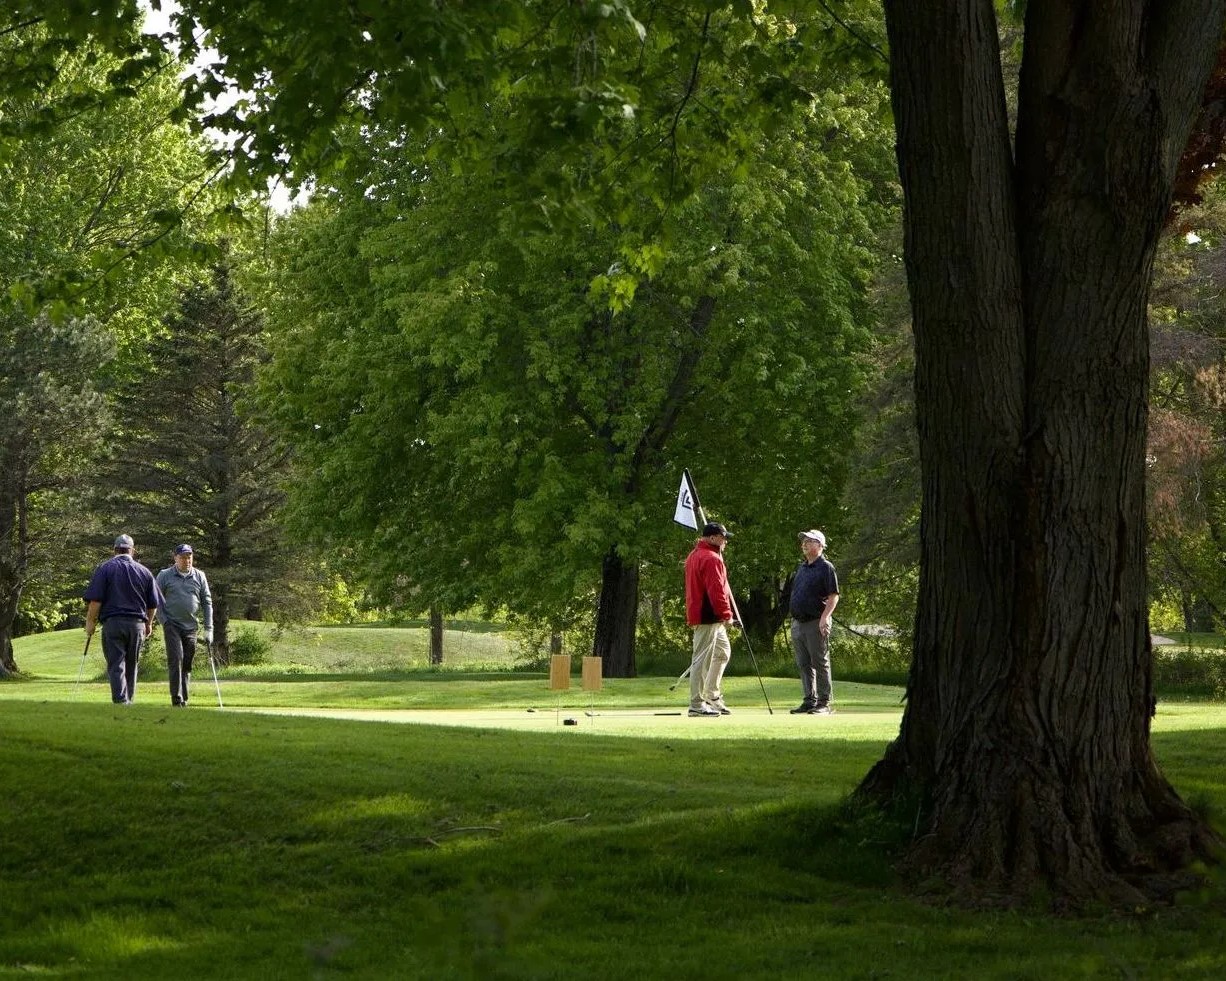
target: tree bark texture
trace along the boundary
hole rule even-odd
[[[613,548],[603,558],[601,591],[598,603],[593,651],[593,655],[603,658],[603,676],[613,678],[628,678],[636,676],[635,641],[639,586],[639,570],[637,564],[624,561]]]
[[[12,641],[22,593],[25,585],[29,555],[29,537],[26,515],[24,484],[24,472],[19,477],[10,473],[7,485],[0,489],[0,677],[18,673]],[[7,463],[15,458],[15,454],[7,453],[3,457]]]
[[[906,215],[906,253],[916,349],[916,407],[922,471],[921,572],[908,700],[899,736],[860,788],[867,798],[912,798],[919,809],[919,832],[905,864],[917,876],[933,875],[980,899],[1010,902],[1044,891],[1062,902],[1097,900],[1132,903],[1168,894],[1192,861],[1209,856],[1213,836],[1164,780],[1149,750],[1152,686],[1145,564],[1144,460],[1148,372],[1147,301],[1152,261],[1180,155],[1222,32],[1223,0],[1099,2],[1032,0],[1027,10],[1016,144],[1010,141],[992,0],[887,1],[893,97]]]
[[[444,657],[443,645],[444,637],[444,626],[442,612],[438,607],[431,607],[429,611],[430,633],[430,640],[429,663],[433,665],[442,665]]]

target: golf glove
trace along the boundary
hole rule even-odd
[[[210,628],[206,628],[203,632],[203,638],[206,644],[211,644],[213,640],[213,630]]]

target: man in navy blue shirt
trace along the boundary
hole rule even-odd
[[[87,637],[92,637],[98,620],[102,622],[102,643],[113,702],[117,704],[132,704],[135,692],[139,655],[145,639],[151,635],[155,614],[161,598],[152,573],[133,559],[134,541],[128,534],[121,534],[115,540],[113,557],[96,567],[84,595],[87,606],[85,629]]]
[[[801,705],[791,710],[791,714],[832,714],[832,681],[828,644],[833,612],[839,600],[839,589],[835,567],[822,555],[826,544],[825,534],[817,529],[799,533],[799,544],[805,557],[796,570],[791,592],[790,611],[792,616],[791,635],[802,686],[803,697]]]

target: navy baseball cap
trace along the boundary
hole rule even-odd
[[[185,543],[175,547],[175,555],[189,555],[193,554],[193,547]]]

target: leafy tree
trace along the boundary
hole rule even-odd
[[[17,671],[11,640],[30,569],[40,549],[60,545],[64,506],[71,491],[80,486],[88,474],[87,464],[107,421],[105,401],[93,380],[97,366],[113,355],[113,343],[94,320],[70,319],[58,324],[43,316],[30,321],[14,310],[0,320],[0,482],[0,676]]]
[[[6,364],[0,394],[6,465],[0,468],[0,606],[0,661],[14,671],[9,641],[31,573],[40,576],[42,614],[55,605],[49,583],[67,587],[79,597],[80,569],[46,554],[49,548],[61,554],[64,541],[98,540],[76,494],[98,449],[106,416],[101,396],[132,360],[110,357],[118,350],[127,353],[148,329],[173,277],[166,273],[170,253],[143,248],[139,259],[124,261],[137,239],[179,240],[162,216],[180,208],[190,177],[200,166],[196,143],[184,129],[166,121],[177,100],[174,79],[155,80],[130,99],[90,98],[88,93],[110,92],[108,77],[116,62],[89,49],[66,53],[57,49],[48,73],[27,89],[0,93],[0,209],[6,233],[0,246],[0,280],[6,298],[0,308]],[[0,36],[1,71],[19,73],[29,54],[22,42],[46,40],[36,26]],[[31,303],[51,280],[75,292],[72,318],[63,292],[49,319],[35,313]]]
[[[277,359],[268,383],[281,418],[296,431],[309,472],[297,486],[311,527],[370,543],[378,580],[414,584],[416,602],[457,608],[475,597],[564,625],[599,592],[595,647],[612,675],[634,673],[633,643],[642,563],[668,564],[676,590],[678,570],[664,557],[681,542],[668,519],[682,460],[709,460],[710,486],[731,514],[742,513],[747,568],[759,577],[791,566],[793,536],[820,497],[836,497],[842,447],[849,437],[848,394],[860,384],[854,356],[865,340],[857,310],[871,235],[859,210],[864,194],[832,148],[821,152],[816,134],[843,125],[872,126],[873,95],[866,88],[860,105],[841,95],[740,163],[744,177],[678,208],[648,281],[620,275],[618,266],[645,252],[623,244],[631,228],[527,230],[496,182],[472,178],[440,180],[411,163],[338,204],[311,208],[281,248],[287,273],[276,289]],[[391,196],[386,207],[372,203],[369,187]],[[805,463],[820,456],[829,461],[819,470]]]
[[[1215,183],[1198,206],[1182,212],[1159,253],[1151,308],[1153,325],[1151,405],[1147,465],[1151,541],[1150,564],[1155,595],[1170,601],[1181,612],[1184,630],[1210,630],[1226,620],[1226,456],[1223,452],[1224,363],[1222,322],[1223,245],[1226,229],[1223,190]]]
[[[120,393],[118,404],[123,440],[105,485],[111,493],[111,508],[120,526],[140,529],[145,552],[170,557],[176,542],[192,543],[199,565],[208,575],[214,602],[215,653],[224,663],[228,657],[227,625],[233,617],[276,604],[277,596],[295,577],[277,518],[284,499],[283,482],[289,454],[269,429],[243,408],[258,366],[265,358],[262,318],[234,286],[228,263],[215,266],[208,280],[184,291],[178,310],[148,347],[149,369]]]

